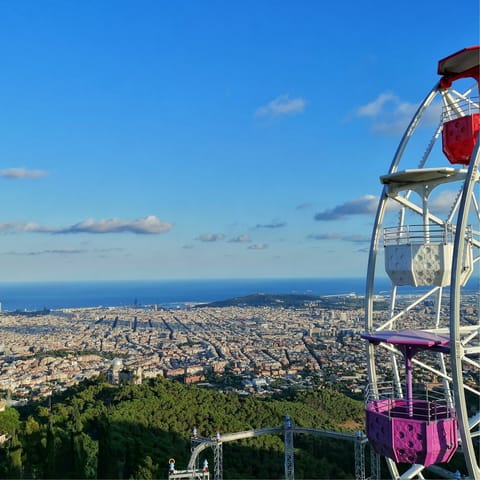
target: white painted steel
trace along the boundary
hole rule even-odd
[[[480,137],[468,166],[450,164],[441,149],[442,116],[438,108],[440,102],[449,108],[448,114],[453,118],[467,114],[466,108],[456,105],[461,101],[478,113],[478,85],[471,87],[471,82],[461,81],[462,85],[469,82],[469,88],[459,93],[459,87],[443,89],[437,83],[420,105],[403,135],[387,173],[378,172],[383,189],[379,201],[373,228],[367,270],[365,297],[365,324],[367,332],[412,328],[451,335],[451,354],[425,354],[414,358],[415,373],[422,383],[430,379],[437,381],[437,389],[443,389],[446,401],[454,403],[458,417],[461,448],[459,454],[464,456],[465,465],[463,474],[468,474],[470,478],[480,479],[480,472],[472,440],[478,433],[472,431],[480,422],[478,410],[480,403],[480,362],[478,356],[480,349],[480,335],[478,286],[470,295],[463,286],[471,272],[470,285],[477,278],[480,258],[479,205],[478,192],[480,161]],[[390,303],[388,313],[376,306],[378,295],[376,281],[387,276],[381,258],[385,247],[382,242],[385,227],[397,227],[401,233],[410,225],[418,225],[424,222],[424,242],[427,246],[433,232],[440,227],[451,232],[453,253],[450,260],[446,254],[442,260],[447,271],[444,277],[430,275],[439,284],[405,287],[393,284],[396,279],[407,284],[406,276],[393,274],[391,293],[382,295]],[[367,342],[366,347],[367,372],[371,385],[384,380],[386,375],[398,384],[398,378],[403,376],[401,354],[393,345],[374,346]],[[421,478],[424,467],[416,465],[406,469],[386,459],[392,478]],[[429,119],[436,110],[441,125],[432,122],[433,132],[430,137],[425,135]],[[428,263],[423,259],[415,268],[428,268]],[[412,284],[421,285],[412,270]],[[389,258],[389,268],[395,268],[395,258]],[[443,201],[446,210],[435,208]],[[403,269],[409,263],[403,259],[400,264]],[[386,362],[392,364],[389,372],[385,367]],[[411,252],[423,251],[420,247]]]
[[[199,454],[204,450],[208,448],[215,448],[219,443],[223,443],[258,437],[265,435],[283,435],[286,429],[284,425],[280,427],[270,427],[223,434],[219,437],[199,437],[195,438],[195,445],[192,449],[190,459],[187,467],[187,471],[194,471]],[[304,434],[354,442],[360,441],[357,435],[341,432],[305,427],[301,427],[293,425],[289,430],[294,434]],[[362,435],[361,443],[367,444],[367,438]]]

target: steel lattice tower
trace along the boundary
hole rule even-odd
[[[371,468],[370,479],[373,480],[380,480],[380,456],[374,451],[372,447],[370,447],[370,456]]]
[[[365,480],[365,450],[366,440],[360,431],[357,435],[354,446],[355,460],[355,480]]]
[[[214,452],[214,480],[223,480],[223,446],[222,442],[218,441],[214,446],[213,448]]]
[[[294,454],[293,435],[292,422],[289,415],[287,414],[285,415],[284,430],[284,437],[285,459],[285,480],[294,480]]]

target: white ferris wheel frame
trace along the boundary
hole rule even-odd
[[[461,272],[464,253],[468,214],[473,207],[478,220],[480,216],[479,206],[474,194],[474,188],[480,181],[480,134],[467,167],[456,170],[456,177],[451,180],[463,182],[461,193],[457,198],[446,222],[428,212],[422,212],[422,208],[409,201],[410,190],[404,187],[405,196],[391,195],[389,185],[385,184],[379,201],[373,229],[368,262],[365,301],[365,324],[367,332],[392,328],[398,318],[430,296],[435,295],[442,296],[442,287],[435,286],[418,298],[403,311],[394,313],[393,306],[396,301],[397,287],[392,284],[391,300],[392,305],[388,321],[374,325],[374,290],[378,256],[387,206],[387,200],[393,198],[403,207],[419,214],[425,213],[427,221],[439,225],[444,225],[457,216],[456,221],[450,284],[450,311],[449,328],[441,327],[437,321],[436,327],[427,329],[436,333],[450,333],[449,375],[447,371],[445,354],[438,354],[440,368],[435,368],[418,359],[413,359],[414,364],[438,376],[444,383],[446,397],[451,397],[452,389],[460,437],[460,447],[464,456],[469,475],[473,479],[480,478],[480,469],[476,458],[473,440],[480,442],[480,433],[471,431],[480,425],[480,411],[469,419],[465,397],[466,390],[480,397],[480,390],[464,384],[463,377],[463,367],[465,363],[477,369],[480,376],[480,362],[472,359],[471,355],[480,353],[480,329],[478,324],[470,326],[462,325],[460,321],[461,285]],[[409,124],[400,142],[390,167],[389,175],[397,173],[405,150],[423,115],[436,97],[440,94],[444,103],[454,104],[455,98],[466,100],[466,95],[449,88],[442,88],[439,81],[421,103]],[[422,471],[425,467],[421,465],[413,465],[401,475],[394,460],[386,459],[392,478],[410,479],[416,477],[423,478]],[[366,353],[368,378],[371,385],[378,382],[375,358],[375,347],[367,341]],[[396,381],[399,382],[396,355],[401,353],[393,346],[386,344],[380,345],[391,352],[393,374]],[[422,169],[442,129],[441,123],[421,160],[419,168]],[[470,243],[478,250],[474,258],[474,264],[480,261],[480,232],[476,231]]]

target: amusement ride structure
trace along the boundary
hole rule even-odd
[[[356,434],[305,427],[296,426],[290,416],[286,414],[282,426],[268,427],[238,432],[222,434],[218,433],[212,437],[204,437],[199,435],[196,428],[193,429],[191,440],[191,455],[186,470],[176,470],[174,457],[169,460],[169,480],[210,480],[210,475],[208,464],[205,459],[201,468],[199,455],[209,447],[213,450],[214,458],[213,480],[223,480],[223,443],[259,437],[265,435],[282,435],[284,442],[284,480],[294,480],[294,434],[303,434],[352,442],[354,446],[355,480],[380,480],[380,464],[378,454],[370,448],[370,477],[366,476],[365,448],[369,444],[366,437],[360,430]]]
[[[399,144],[388,173],[380,177],[383,189],[379,202],[373,230],[368,264],[365,309],[369,385],[366,394],[366,434],[373,449],[385,458],[392,477],[401,479],[424,478],[422,472],[440,463],[451,471],[451,479],[466,475],[472,479],[480,479],[479,459],[480,441],[480,324],[478,276],[480,253],[480,204],[478,191],[480,179],[480,110],[479,106],[480,46],[466,48],[439,61],[438,70],[440,78],[416,111]],[[391,291],[380,297],[389,300],[388,313],[379,300],[377,282],[386,272],[391,281]],[[384,255],[384,262],[377,261]]]

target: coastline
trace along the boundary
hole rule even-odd
[[[0,299],[2,310],[7,311],[94,307],[99,306],[132,306],[152,304],[197,303],[205,303],[258,293],[283,294],[309,294],[321,296],[342,295],[364,295],[365,279],[360,277],[351,278],[303,278],[245,279],[141,280],[42,282],[9,283],[0,281]],[[384,290],[389,281],[385,278],[385,285],[381,285],[379,290]]]
[[[36,311],[45,309],[56,310],[67,308],[112,307],[177,304],[193,303],[195,304],[208,303],[260,293],[271,294],[304,294],[327,297],[332,296],[365,296],[366,281],[365,277],[335,278],[275,278],[241,279],[141,280],[42,282],[8,283],[0,281],[0,306],[2,311],[13,311],[17,310]],[[380,296],[389,295],[391,286],[389,278],[377,278],[374,293]],[[416,291],[415,287],[404,286],[399,288],[398,295],[407,295]],[[478,291],[478,287],[473,280],[466,290]]]

